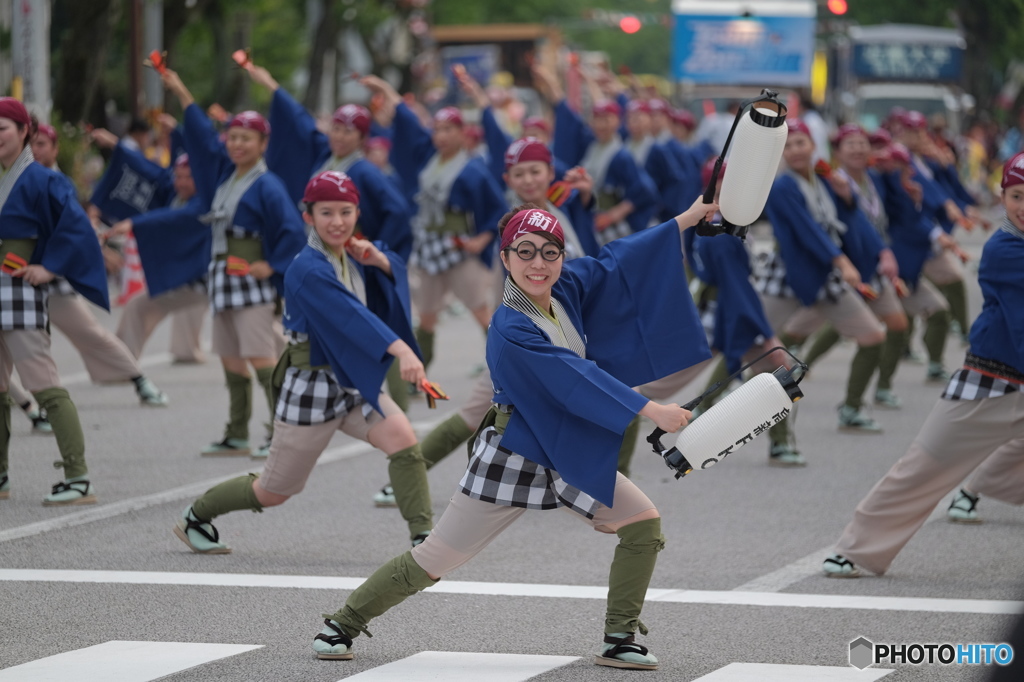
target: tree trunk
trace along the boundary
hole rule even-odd
[[[54,11],[62,13],[67,18],[69,26],[61,42],[61,56],[54,94],[54,104],[64,121],[77,122],[85,119],[99,102],[96,97],[98,92],[109,43],[118,20],[122,4],[121,0],[92,0],[85,2],[78,0],[57,1]]]
[[[307,110],[314,111],[318,108],[326,54],[337,45],[340,28],[335,11],[335,0],[323,0],[323,15],[315,33],[312,49],[310,53],[308,65],[309,80],[303,103]]]

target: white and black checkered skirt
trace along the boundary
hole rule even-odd
[[[48,285],[36,287],[26,282],[20,277],[16,278],[4,273],[0,273],[0,330],[7,331],[39,329],[46,329],[48,325],[48,309],[47,305]]]
[[[292,366],[287,368],[279,397],[275,409],[275,418],[287,424],[303,426],[322,423],[345,417],[354,410],[360,409],[364,417],[368,417],[373,410],[372,406],[365,400],[358,390],[344,387],[339,384],[329,369],[320,370],[316,369],[307,370]]]
[[[214,312],[249,307],[274,302],[276,295],[275,288],[269,279],[258,280],[250,275],[239,276],[227,274],[227,260],[215,260],[211,262],[209,274],[209,295]]]
[[[477,437],[468,467],[459,485],[461,492],[472,498],[498,505],[542,510],[566,507],[592,520],[600,503],[589,495],[565,482],[556,471],[544,467],[500,446],[502,435],[491,425],[484,429]]]

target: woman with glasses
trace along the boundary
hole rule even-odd
[[[444,514],[424,543],[386,563],[349,597],[345,605],[325,619],[325,627],[312,644],[319,659],[351,659],[353,638],[367,632],[368,622],[470,560],[528,509],[568,508],[597,530],[620,537],[610,571],[604,638],[596,662],[609,667],[655,669],[659,661],[633,639],[636,631],[647,634],[639,616],[658,553],[664,546],[658,510],[636,485],[616,471],[619,447],[628,424],[639,414],[649,417],[660,428],[674,433],[687,424],[691,414],[677,405],[652,402],[630,389],[704,360],[710,355],[687,286],[681,255],[682,232],[718,207],[698,199],[688,210],[671,221],[609,244],[598,255],[564,262],[565,235],[557,217],[533,204],[520,205],[499,221],[500,257],[508,272],[502,302],[493,316],[487,341],[487,363],[491,373],[495,404],[479,428],[469,465]]]

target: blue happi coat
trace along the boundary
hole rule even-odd
[[[402,339],[419,354],[412,328],[409,290],[404,260],[379,241],[374,244],[387,256],[391,266],[391,277],[377,267],[364,267],[350,259],[349,263],[364,280],[367,300],[366,306],[339,281],[333,267],[322,253],[308,245],[299,252],[285,276],[285,308],[283,323],[286,329],[307,334],[310,341],[311,365],[329,365],[340,385],[357,389],[370,405],[380,413],[379,394],[387,372],[394,358],[386,350],[395,340]]]
[[[524,313],[501,305],[494,314],[488,335],[486,356],[495,390],[494,402],[516,406],[502,438],[502,446],[534,462],[557,471],[565,481],[612,507],[618,452],[627,425],[649,401],[631,389],[693,365],[710,357],[704,333],[687,289],[678,224],[672,221],[605,245],[598,258],[586,257],[566,262],[552,292],[571,318],[560,323],[575,325],[586,345],[586,359],[555,345]]]
[[[266,159],[269,169],[281,178],[294,203],[300,202],[307,182],[332,156],[327,137],[316,128],[316,123],[306,110],[281,87],[274,92],[269,115],[272,132],[266,155]],[[360,159],[351,165],[346,172],[352,179],[360,193],[359,229],[367,239],[383,241],[404,259],[408,259],[412,248],[412,235],[409,223],[412,211],[399,185],[366,159]]]
[[[279,293],[283,293],[283,275],[306,240],[304,224],[294,202],[290,198],[281,180],[269,171],[259,177],[242,196],[234,216],[234,225],[260,236],[264,260],[273,268],[274,272],[270,279]],[[205,212],[209,210],[218,187],[229,179],[235,169],[218,134],[204,112],[194,102],[185,110],[184,123],[185,143],[196,188]]]
[[[79,202],[73,186],[63,175],[32,161],[24,170],[14,185],[0,212],[0,239],[37,239],[35,248],[29,263],[41,265],[51,272],[67,280],[76,291],[95,304],[109,311],[109,296],[102,252],[91,222]],[[0,243],[0,257],[4,253]]]
[[[448,200],[448,205],[451,210],[472,214],[475,233],[497,232],[497,224],[507,209],[507,203],[500,188],[485,163],[477,158],[469,161],[454,182]],[[402,180],[407,196],[415,196],[419,189],[419,175],[436,152],[429,131],[423,127],[415,114],[402,102],[397,106],[393,126],[393,145],[390,158],[398,175]],[[490,268],[494,258],[494,248],[487,248],[477,256]]]

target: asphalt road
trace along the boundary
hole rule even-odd
[[[374,638],[358,638],[355,661],[315,661],[309,645],[325,614],[342,605],[354,578],[364,578],[385,560],[408,549],[405,528],[396,509],[375,509],[370,498],[387,478],[384,455],[338,434],[301,496],[262,514],[236,513],[217,520],[232,555],[196,556],[171,534],[180,510],[216,480],[259,468],[247,458],[200,458],[199,449],[220,435],[227,408],[223,376],[215,356],[199,366],[171,366],[167,352],[167,324],[150,341],[144,361],[147,372],[172,398],[168,409],[142,408],[130,386],[92,386],[68,340],[56,334],[53,353],[81,414],[99,504],[93,507],[46,509],[39,502],[59,476],[53,438],[30,435],[28,421],[15,409],[11,456],[12,496],[0,505],[0,680],[113,679],[333,681],[361,674],[359,680],[612,680],[635,675],[592,665],[603,627],[603,592],[615,539],[594,533],[568,513],[530,512],[442,585],[407,601],[371,625]],[[884,664],[860,673],[848,665],[849,643],[861,635],[876,643],[978,643],[1003,641],[1024,593],[1024,510],[983,499],[981,526],[952,525],[939,512],[913,539],[885,577],[830,581],[818,573],[821,560],[850,518],[855,505],[909,445],[943,387],[924,383],[924,366],[902,365],[894,387],[906,404],[902,411],[876,411],[884,435],[851,435],[836,432],[836,405],[841,401],[853,345],[843,344],[811,371],[797,417],[798,444],[810,463],[805,469],[783,470],[766,466],[767,441],[758,440],[712,470],[675,481],[659,457],[638,446],[633,478],[661,510],[667,546],[660,556],[644,618],[652,632],[642,641],[662,660],[662,668],[644,678],[687,681],[764,680],[982,680],[989,666]],[[483,337],[467,315],[448,315],[440,329],[438,357],[431,374],[454,398],[432,412],[418,399],[409,413],[421,432],[455,408],[471,387],[470,366],[482,360]],[[155,645],[170,661],[164,669],[147,649],[132,672],[102,673],[130,658],[121,642],[250,645],[209,652],[209,662],[195,664],[173,644]],[[429,472],[436,516],[441,514],[466,465],[462,449]],[[953,336],[946,351],[947,367],[958,367],[965,350]],[[546,673],[516,672],[525,655],[568,658],[531,659]],[[470,654],[504,654],[495,671]],[[969,288],[972,314],[981,308],[974,275]],[[978,255],[985,235],[969,235],[964,241]],[[704,378],[679,394],[679,403],[697,394]],[[407,659],[422,652],[458,652],[449,657]],[[265,408],[257,398],[253,429],[265,418]],[[100,316],[113,329],[119,313]]]

